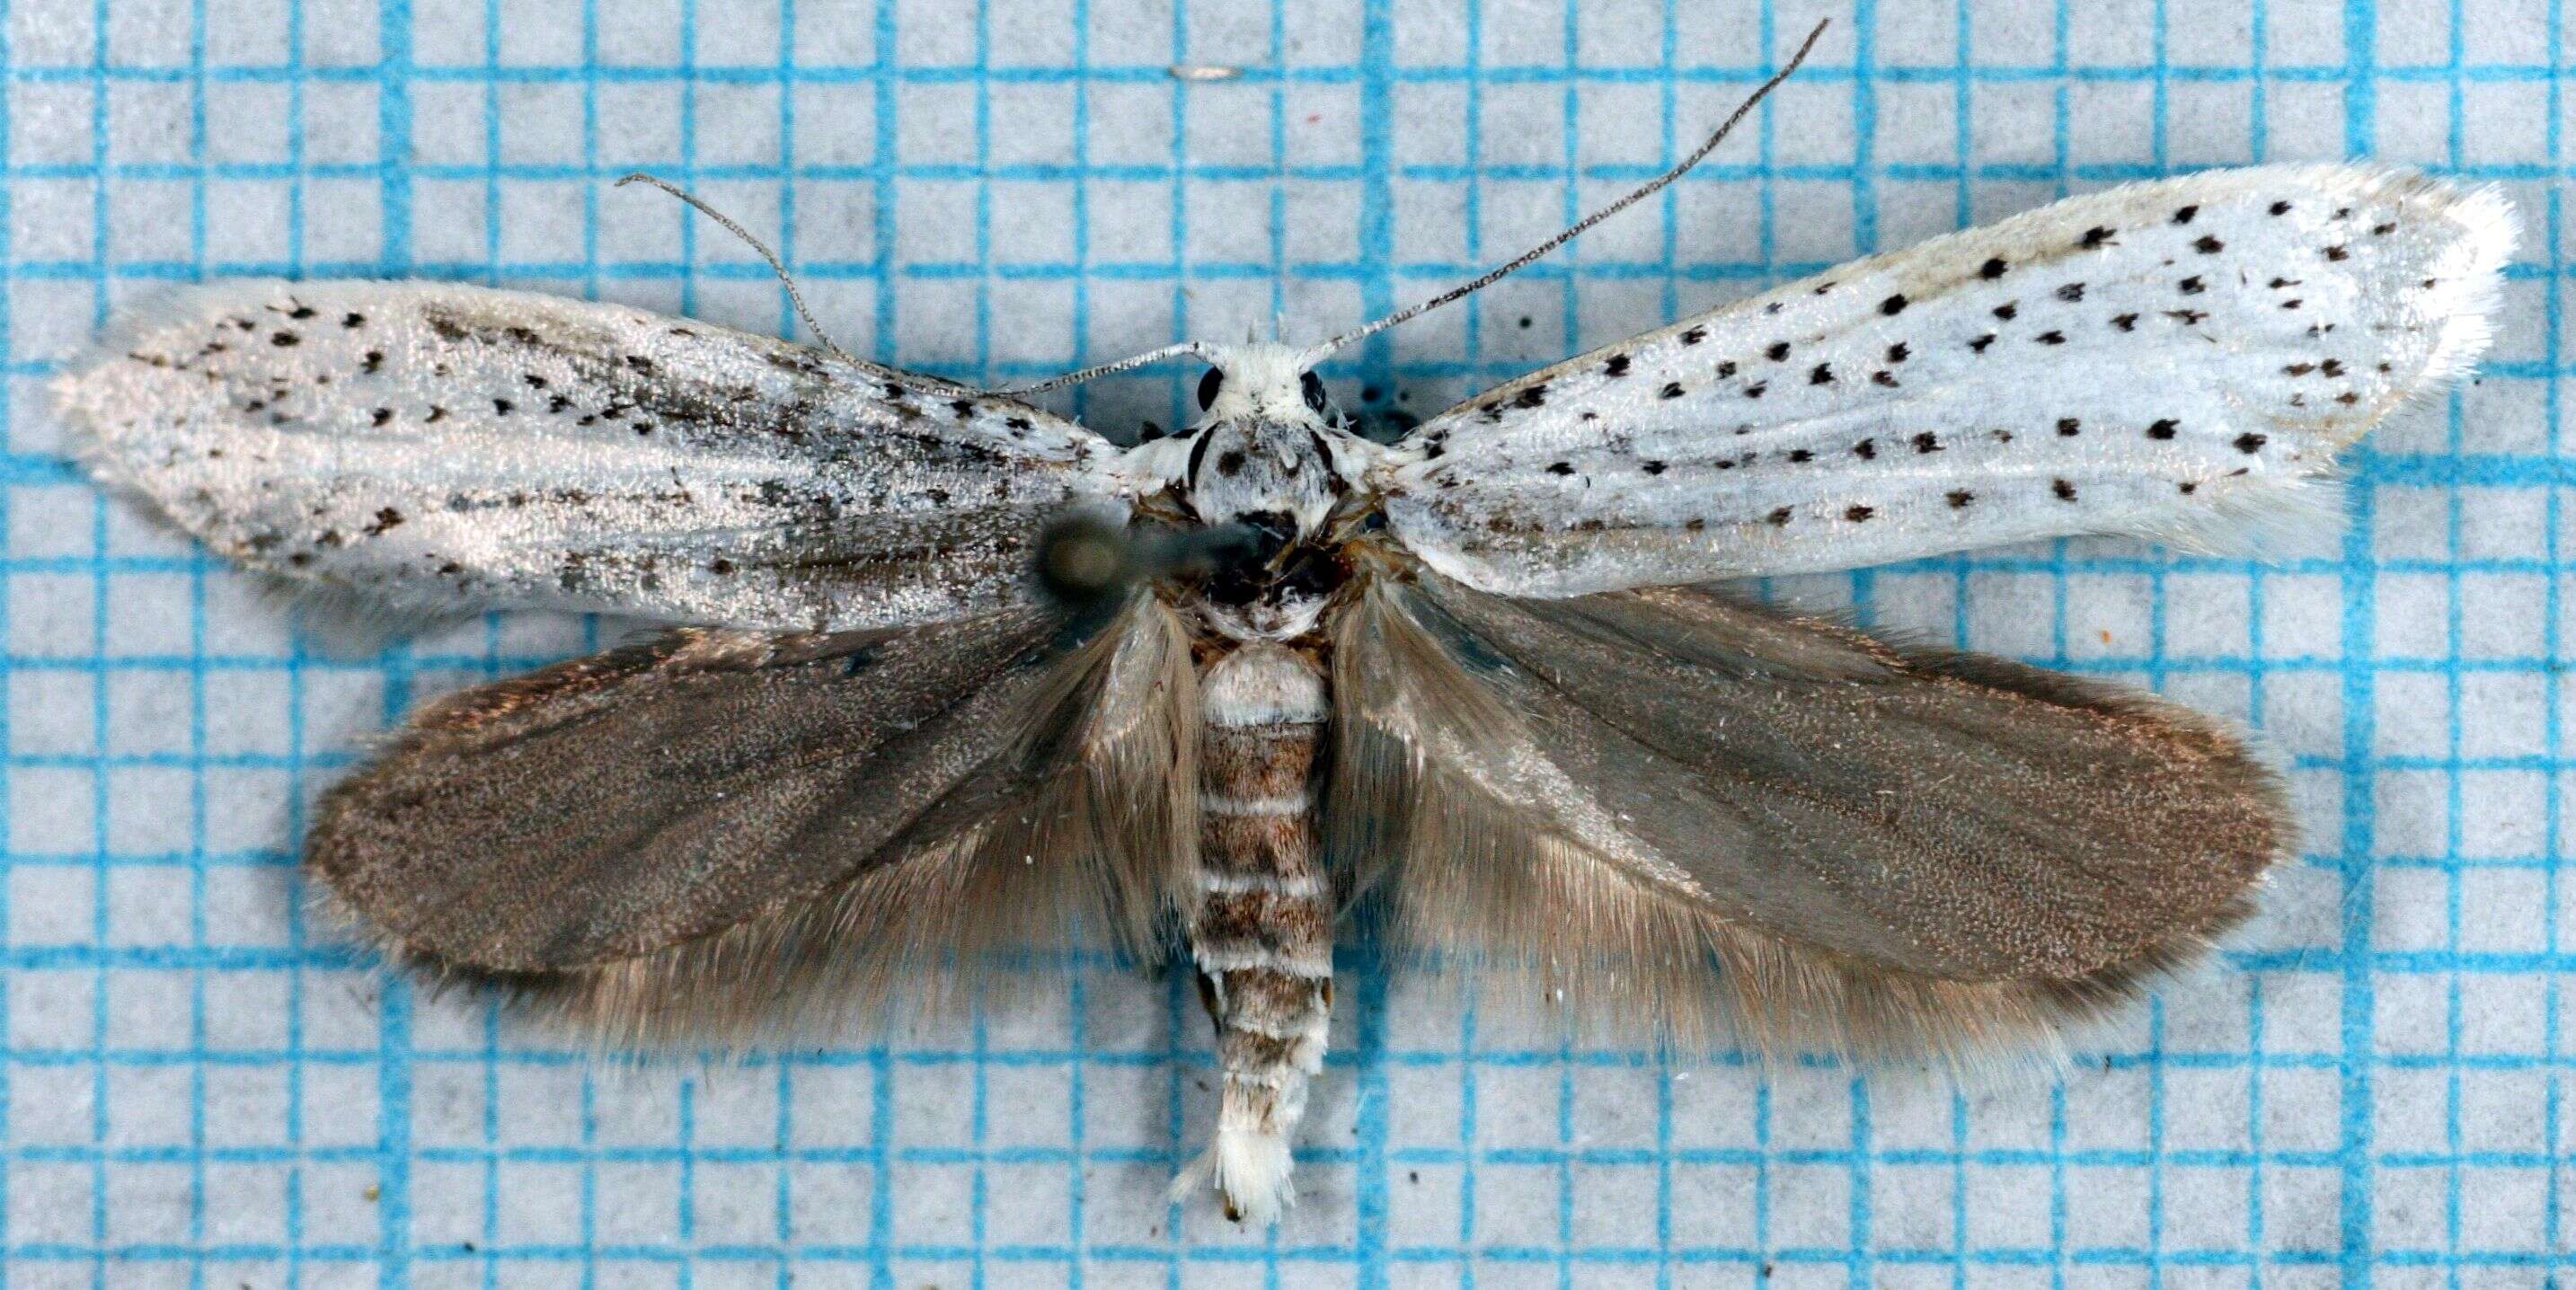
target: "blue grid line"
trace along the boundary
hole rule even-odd
[[[1081,976],[1062,1043],[1003,1042],[980,1021],[962,1046],[873,1045],[766,1063],[779,1107],[765,1146],[741,1146],[709,1128],[706,1085],[676,1081],[671,1146],[611,1142],[604,1116],[621,1092],[576,1054],[528,1048],[488,1016],[458,1044],[449,1003],[386,985],[365,1044],[316,1037],[306,1022],[323,977],[364,961],[288,910],[278,949],[229,945],[213,921],[213,879],[278,869],[284,846],[215,846],[216,774],[256,771],[304,786],[349,764],[335,729],[305,729],[319,686],[380,677],[387,721],[408,709],[423,674],[491,676],[556,658],[492,621],[473,643],[396,644],[370,658],[243,651],[217,641],[215,562],[115,552],[110,508],[88,513],[88,556],[0,554],[0,634],[46,604],[21,579],[76,578],[88,586],[87,644],[8,652],[10,678],[85,685],[91,752],[22,751],[15,697],[0,702],[12,778],[75,774],[89,798],[86,840],[73,847],[11,843],[9,874],[92,871],[87,943],[38,937],[0,947],[12,983],[77,974],[90,982],[86,1037],[0,1043],[0,1215],[26,1187],[19,1166],[85,1170],[84,1237],[5,1237],[0,1256],[32,1268],[82,1267],[102,1285],[121,1262],[272,1262],[295,1284],[307,1265],[371,1264],[386,1285],[416,1270],[572,1265],[586,1281],[665,1266],[683,1285],[701,1267],[864,1267],[872,1284],[891,1286],[908,1264],[1009,1284],[1023,1267],[1160,1266],[1167,1285],[1199,1269],[1260,1266],[1265,1285],[1346,1267],[1365,1286],[1434,1266],[1828,1269],[1856,1285],[1889,1268],[2330,1269],[2356,1284],[2382,1269],[2533,1272],[2565,1266],[2557,1195],[2536,1251],[2477,1248],[2464,1195],[2476,1171],[2562,1166],[2560,977],[2574,966],[2558,939],[2560,491],[2572,482],[2557,449],[2562,357],[2555,185],[2527,215],[2548,234],[2511,281],[2536,293],[2543,357],[2490,365],[2489,382],[2539,383],[2548,441],[2537,451],[2478,451],[2461,399],[2448,402],[2441,450],[2355,454],[2354,526],[2338,552],[2257,571],[2238,562],[2061,547],[1924,563],[1845,579],[1863,604],[1937,573],[1953,595],[1951,622],[1964,640],[1982,621],[1971,611],[1981,577],[2042,578],[2051,595],[2047,639],[2004,651],[2160,687],[2241,679],[2255,713],[2289,679],[2333,678],[2343,698],[2338,751],[2301,751],[2292,772],[2340,781],[2340,830],[2309,863],[2349,890],[2348,916],[2328,948],[2235,949],[2225,970],[2251,975],[2243,1051],[2178,1048],[2170,1004],[2151,1009],[2143,1032],[2085,1069],[2145,1081],[2142,1145],[2107,1149],[2078,1140],[2102,1118],[2067,1082],[2047,1090],[2039,1146],[1989,1146],[1975,1139],[1999,1113],[1961,1093],[1946,1099],[1945,1149],[1878,1140],[1907,1130],[1882,1093],[1827,1063],[1799,1064],[1841,1090],[1840,1146],[1807,1146],[1774,1084],[1751,1089],[1751,1146],[1689,1146],[1675,1079],[1632,1051],[1510,1044],[1471,1011],[1446,1036],[1401,1032],[1383,965],[1348,961],[1356,1038],[1329,1067],[1356,1086],[1356,1138],[1306,1146],[1310,1166],[1349,1169],[1347,1232],[1202,1245],[1203,1233],[1138,1239],[1111,1190],[1094,1200],[1095,1165],[1155,1174],[1176,1148],[1091,1140],[1093,1079],[1136,1069],[1170,1072],[1161,1118],[1176,1142],[1209,1059],[1177,982],[1164,989],[1160,1041],[1093,1033]],[[480,63],[416,63],[410,6],[378,5],[381,56],[362,68],[308,66],[301,8],[289,10],[285,61],[249,63],[226,50],[198,0],[184,68],[116,64],[100,0],[85,61],[20,67],[0,35],[0,88],[89,86],[90,157],[85,163],[0,156],[0,222],[21,184],[90,185],[87,258],[27,258],[0,232],[0,373],[22,382],[52,369],[15,341],[22,294],[82,287],[95,318],[113,289],[213,272],[421,272],[474,279],[549,280],[587,292],[670,285],[684,309],[706,304],[700,285],[757,283],[740,260],[701,263],[695,225],[683,219],[677,260],[603,258],[599,94],[603,87],[671,86],[682,96],[678,177],[777,186],[779,243],[808,279],[868,284],[878,349],[892,355],[910,284],[971,284],[976,331],[960,368],[990,378],[1045,374],[1054,366],[995,359],[997,304],[1022,283],[1071,285],[1070,353],[1091,355],[1107,284],[1164,285],[1184,333],[1200,286],[1261,281],[1275,306],[1290,280],[1349,283],[1374,313],[1470,269],[1491,249],[1482,239],[1484,184],[1632,180],[1653,166],[1588,163],[1581,88],[1643,84],[1658,89],[1662,156],[1672,155],[1682,88],[1745,86],[1795,27],[1762,6],[1762,52],[1744,66],[1684,59],[1675,5],[1650,62],[1593,67],[1566,10],[1557,62],[1487,56],[1502,23],[1471,10],[1464,56],[1440,66],[1404,65],[1394,29],[1410,11],[1368,0],[1353,66],[1253,67],[1275,164],[1205,163],[1189,155],[1199,89],[1169,84],[1173,143],[1168,165],[1096,162],[1087,126],[1094,89],[1167,87],[1155,61],[1095,63],[1083,4],[1065,67],[994,59],[994,15],[1010,0],[979,4],[972,60],[917,67],[899,42],[920,19],[888,0],[873,10],[874,54],[846,66],[798,58],[796,10],[782,3],[774,68],[704,65],[696,4],[682,5],[677,57],[670,67],[603,67],[596,4],[585,0],[577,64],[503,66],[522,11],[485,5]],[[1781,130],[1802,128],[1768,109],[1751,160],[1696,174],[1662,201],[1658,259],[1585,254],[1536,270],[1572,334],[1595,285],[1655,282],[1664,313],[1824,265],[1784,251],[1782,185],[1846,191],[1856,251],[1882,237],[1890,194],[1901,185],[1945,185],[1965,222],[1983,185],[2075,186],[2166,173],[2177,87],[2245,84],[2257,157],[2272,155],[2276,89],[2343,90],[2345,151],[2369,155],[2380,87],[2432,87],[2448,98],[2445,173],[2506,183],[2563,179],[2559,101],[2561,6],[2548,5],[2546,47],[2473,64],[2463,35],[2464,4],[2437,0],[2449,12],[2445,58],[2400,65],[2378,49],[2380,6],[2343,6],[2344,62],[2273,58],[2260,3],[2245,66],[2174,60],[2159,3],[2137,64],[2073,58],[2070,7],[2055,5],[2047,59],[1991,62],[1981,13],[1958,9],[1948,66],[1888,66],[1877,57],[1877,7],[1857,7],[1850,66],[1813,68],[1801,84],[1848,87],[1856,132],[1851,164],[1783,163]],[[996,264],[992,182],[1070,184],[1077,223],[1063,262]],[[1065,164],[989,162],[999,86],[1070,84],[1075,91],[1072,159]],[[701,163],[697,103],[702,88],[776,86],[780,144],[774,161]],[[207,89],[263,83],[286,89],[288,161],[210,160]],[[1955,95],[1954,162],[1880,162],[1874,151],[1882,87],[1948,85]],[[873,159],[835,166],[798,158],[794,86],[871,86]],[[1553,88],[1565,136],[1556,165],[1489,165],[1478,150],[1488,92]],[[2152,98],[2150,160],[2093,162],[2077,155],[2069,93],[2076,87],[2143,86]],[[1458,360],[1418,360],[1394,336],[1331,370],[1389,390],[1517,371],[1521,360],[1485,358],[1499,341],[1471,312]],[[1093,245],[1091,184],[1151,181],[1169,187],[1172,219],[1164,259],[1120,259]],[[580,158],[503,162],[503,88],[562,84],[579,89]],[[129,87],[185,86],[191,163],[111,158],[110,95]],[[1266,185],[1268,258],[1214,263],[1192,252],[1187,197],[1212,185]],[[479,87],[485,157],[480,165],[417,164],[397,154],[412,136],[414,86]],[[209,255],[211,185],[285,182],[283,258],[235,261]],[[505,256],[506,194],[514,184],[574,181],[583,192],[576,259]],[[213,677],[283,674],[287,733],[280,753],[215,752]],[[2546,162],[2472,157],[2469,86],[2543,86]],[[278,1067],[288,1082],[281,1149],[214,1143],[208,1089],[219,1076]],[[2471,578],[2524,577],[2546,603],[2539,644],[2506,657],[2468,658]],[[900,182],[978,181],[974,255],[947,259],[907,251]],[[915,163],[900,155],[903,93],[916,87],[969,88],[978,162]],[[1357,90],[1363,161],[1289,164],[1288,94],[1311,86]],[[186,259],[119,255],[111,245],[117,190],[127,184],[189,185]],[[378,186],[381,247],[374,259],[307,256],[312,184],[360,180]],[[371,85],[385,161],[308,160],[305,90]],[[1286,184],[1353,185],[1364,196],[1350,259],[1290,260]],[[2242,656],[2175,654],[2177,578],[2247,581]],[[876,200],[865,259],[799,254],[799,191],[807,184],[862,183]],[[2499,857],[2471,844],[2472,774],[2536,777],[2545,821],[2538,843]],[[2543,693],[2541,753],[2471,749],[2468,682],[2534,677]],[[1758,244],[1741,260],[1681,261],[1674,232],[1690,194],[1754,188]],[[871,1171],[863,1241],[801,1240],[793,1164]],[[290,981],[283,1038],[275,1045],[216,1042],[212,972],[278,973]],[[675,1168],[682,1178],[669,1240],[630,1241],[603,1231],[607,1168]],[[2344,595],[2339,642],[2328,653],[2267,647],[2265,607],[2289,578],[2333,578]],[[1650,1146],[1590,1146],[1580,1099],[1602,1071],[1657,1070]],[[1395,160],[1399,91],[1457,86],[1468,114],[1462,164]],[[2173,1080],[2241,1071],[2251,1116],[2241,1148],[2182,1145]],[[2533,873],[2542,882],[2538,948],[2473,948],[2470,880]],[[2539,1132],[2517,1149],[2472,1146],[2467,1105],[2480,1082],[2538,1071],[2548,1077]],[[414,183],[478,185],[485,222],[479,259],[414,253]],[[1409,253],[1392,216],[1397,183],[1455,185],[1469,220],[1465,262]],[[2048,163],[1981,160],[1971,106],[2039,86],[2049,95]],[[128,680],[184,677],[185,751],[119,751],[114,697]],[[2339,1136],[2329,1147],[2268,1142],[2268,1080],[2329,1073],[2340,1082]],[[214,1168],[272,1168],[288,1197],[279,1242],[215,1236]],[[2045,1238],[1988,1241],[1971,1235],[1983,1171],[2041,1169],[2048,1179]],[[1676,1204],[1677,1170],[1749,1168],[1750,1244],[1703,1240]],[[309,1083],[324,1072],[373,1069],[378,1103],[371,1144],[308,1144]],[[899,1139],[897,1091],[923,1072],[957,1072],[973,1091],[963,1145],[927,1146]],[[2468,489],[2538,491],[2544,514],[2538,553],[2466,554]],[[870,1134],[852,1147],[802,1145],[804,1080],[840,1070],[867,1071]],[[2117,1169],[2145,1172],[2150,1221],[2137,1241],[2078,1231],[2070,1177]],[[1062,1071],[1069,1103],[1062,1146],[1006,1145],[995,1078]],[[514,1167],[564,1168],[579,1178],[566,1240],[504,1239]],[[2278,1226],[2272,1179],[2329,1170],[2340,1177],[2331,1249],[2266,1247]],[[2450,721],[2438,751],[2380,747],[2381,679],[2437,676]],[[112,638],[117,587],[154,577],[185,584],[184,642],[135,651]],[[736,1241],[699,1210],[694,1170],[775,1166],[761,1239]],[[575,1128],[567,1144],[515,1145],[502,1110],[531,1071],[577,1074]],[[964,1168],[973,1176],[964,1239],[920,1239],[893,1195],[906,1171]],[[1395,1072],[1453,1072],[1466,1092],[1455,1148],[1402,1139]],[[1579,1239],[1594,1173],[1652,1166],[1652,1236]],[[1069,1171],[1063,1240],[1007,1237],[996,1169]],[[2470,1048],[2473,987],[2541,978],[2543,1030],[2499,1050]],[[190,1181],[177,1239],[118,1235],[128,1202],[110,1182],[138,1168],[179,1167]],[[2389,489],[2446,490],[2442,557],[2384,558],[2374,549]],[[2078,648],[2074,592],[2133,577],[2147,588],[2139,632],[2117,654]],[[480,1146],[422,1137],[419,1076],[471,1066],[481,1073]],[[1886,1166],[1945,1170],[1951,1181],[1948,1237],[1925,1245],[1896,1235]],[[2380,1229],[2375,1189],[2408,1170],[2439,1174],[2441,1221],[2430,1246],[2392,1246]],[[2444,927],[2436,945],[2378,944],[2383,878],[2439,874]],[[185,1077],[187,1119],[177,1143],[120,1146],[114,1135],[152,1108],[119,1099],[128,1073],[170,1071]],[[2250,1175],[2240,1246],[2182,1235],[2174,1204],[2206,1177]],[[144,803],[117,786],[138,773],[183,775],[189,842],[177,848],[120,841]],[[2443,642],[2424,654],[2380,639],[2384,581],[2440,581]],[[70,1070],[90,1076],[89,1144],[20,1139],[44,1133],[44,1106],[31,1119],[24,1080]],[[168,1044],[120,1039],[117,993],[169,973],[185,987],[183,1031]],[[1455,1239],[1426,1244],[1402,1226],[1403,1171],[1424,1165],[1458,1171]],[[2375,1098],[2386,1079],[2436,1076],[2437,1144],[2383,1145]],[[2385,837],[2373,790],[2396,776],[2442,781],[2431,849]],[[327,1167],[373,1166],[376,1227],[369,1240],[339,1239],[307,1211],[325,1205]],[[117,907],[124,878],[175,869],[172,908],[185,911],[167,943],[132,944]],[[1478,1093],[1524,1072],[1544,1075],[1552,1114],[1537,1145],[1479,1139],[1510,1118]],[[2425,1051],[2389,1049],[2381,990],[2428,978],[2439,985],[2441,1026]],[[480,1221],[471,1244],[420,1235],[450,1166],[481,1171]],[[2331,979],[2340,986],[2339,1034],[2279,1033],[2275,988]],[[1803,1229],[1795,1179],[1825,1169],[1840,1175],[1843,1236],[1818,1242],[1784,1234]],[[20,490],[79,478],[57,454],[0,454],[0,524],[18,514]],[[1498,1240],[1483,1218],[1509,1209],[1505,1179],[1540,1170],[1552,1181],[1543,1222]],[[0,929],[41,913],[0,884]],[[1268,11],[1267,59],[1286,58],[1290,24]],[[1191,15],[1172,16],[1174,58],[1189,61]],[[34,1015],[0,992],[0,1029]],[[1184,412],[1182,377],[1159,394],[1168,416]]]
[[[16,1142],[17,1115],[15,1065],[0,1061],[0,1137]],[[0,183],[0,262],[15,261],[15,186]],[[14,282],[0,277],[0,356],[15,354]],[[12,96],[0,93],[0,166],[13,165],[16,112]],[[0,65],[15,66],[11,21],[14,16],[8,0],[0,0]],[[0,745],[14,748],[13,699],[9,688],[0,686]],[[0,443],[14,444],[17,434],[14,401],[0,397]],[[0,1216],[11,1212],[16,1200],[16,1181],[7,1170],[0,1170]],[[14,490],[0,487],[0,532],[10,532],[14,523]],[[0,1035],[14,1034],[10,991],[0,988]],[[12,925],[11,883],[0,881],[0,930]],[[10,597],[0,593],[0,639],[11,639]],[[7,794],[0,794],[0,826],[5,826],[10,810]]]
[[[668,67],[412,64],[406,74],[417,83],[578,84],[582,85],[687,83],[721,85],[852,84],[887,78],[902,84],[1045,84],[1076,79],[1067,68],[1050,66],[916,66],[881,64],[806,65],[763,69],[686,65]],[[1864,75],[1883,83],[2078,84],[2184,83],[2197,84],[2347,84],[2355,73],[2351,64],[2272,64],[2260,68],[2151,62],[2140,65],[2072,63],[2061,59],[2042,64],[1930,68],[1873,64]],[[1387,68],[1385,78],[1390,84],[1706,84],[1750,86],[1769,74],[1753,68],[1671,63],[1633,67],[1567,67],[1549,64],[1493,64],[1478,60],[1468,66]],[[0,83],[65,84],[383,84],[377,69],[254,65],[209,68],[198,63],[186,69],[105,65],[36,65],[0,69]],[[2545,84],[2562,73],[2556,62],[2382,65],[2367,70],[2377,81],[2402,84]],[[1364,69],[1320,67],[1277,69],[1244,67],[1237,79],[1252,84],[1355,84],[1370,78]],[[1091,83],[1164,85],[1170,80],[1169,65],[1090,63],[1081,66],[1078,79]],[[1800,73],[1809,83],[1828,84],[1858,80],[1852,69],[1819,64]]]
[[[2546,124],[2549,156],[2554,165],[2564,160],[2562,60],[2565,29],[2563,0],[2551,0],[2546,19],[2552,74],[2548,89],[2549,117]],[[2554,1197],[2566,1157],[2563,1081],[2553,1078],[2546,1088],[2544,1147],[2552,1159],[2548,1176]],[[2540,225],[2552,274],[2564,271],[2562,192],[2554,186],[2546,195]],[[2563,729],[2559,708],[2564,681],[2554,672],[2544,680],[2544,742],[2551,749],[2563,748]],[[2543,890],[2546,895],[2545,946],[2554,953],[2562,947],[2558,895],[2561,877],[2555,864],[2543,869]],[[2547,585],[2543,649],[2554,658],[2563,647],[2560,617],[2564,605],[2561,591],[2554,579]],[[2562,1017],[2563,985],[2553,978],[2548,984],[2547,1032],[2543,1049],[2554,1055],[2565,1051]],[[2563,837],[2565,814],[2557,775],[2545,781],[2544,837]],[[2565,342],[2561,298],[2554,292],[2545,297],[2546,353],[2558,353]],[[2554,459],[2561,453],[2559,385],[2553,373],[2545,392],[2550,454]],[[2554,563],[2560,556],[2557,529],[2561,501],[2553,488],[2545,496],[2546,556]],[[2568,1249],[2561,1206],[2554,1203],[2545,1210],[2544,1246],[2554,1250]]]

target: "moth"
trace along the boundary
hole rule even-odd
[[[1488,283],[1681,175],[1725,129],[1669,173],[1481,280],[1317,345],[1188,343],[1018,392],[988,392],[814,348],[612,305],[432,282],[237,282],[194,289],[130,312],[56,386],[92,470],[246,569],[416,612],[545,607],[666,621],[664,634],[432,702],[319,804],[303,852],[320,893],[391,959],[436,976],[492,984],[615,1046],[747,1042],[885,1004],[1024,946],[1080,945],[1193,964],[1223,1081],[1213,1138],[1174,1193],[1214,1184],[1232,1214],[1265,1222],[1293,1199],[1290,1146],[1326,1047],[1336,924],[1369,901],[1400,951],[1667,1041],[1978,1059],[2039,1044],[2135,996],[2240,922],[2296,836],[2281,781],[2229,726],[2142,693],[1784,612],[1711,584],[2085,534],[2147,538],[2197,552],[2256,551],[2278,526],[2332,511],[2336,451],[2467,371],[2485,344],[2513,229],[2502,198],[2371,165],[2260,165],[2097,191],[1725,304],[1480,393],[1387,446],[1352,431],[1315,372],[1349,343]],[[1205,363],[1187,431],[1124,448],[1021,397],[1175,356]]]

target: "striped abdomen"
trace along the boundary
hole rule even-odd
[[[1323,869],[1314,817],[1313,773],[1329,704],[1323,672],[1308,658],[1276,643],[1254,642],[1212,664],[1202,676],[1201,841],[1199,864],[1182,893],[1183,919],[1205,1004],[1215,1024],[1223,1090],[1215,1143],[1175,1183],[1176,1193],[1213,1178],[1236,1216],[1266,1222],[1292,1198],[1288,1141],[1304,1110],[1307,1082],[1323,1059],[1330,1002],[1334,899]]]

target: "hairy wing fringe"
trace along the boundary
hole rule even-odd
[[[2052,1054],[2071,1031],[2095,1022],[2201,959],[2256,909],[2250,890],[2160,942],[2081,976],[1962,981],[1909,973],[1741,922],[1660,874],[1651,861],[1578,838],[1529,803],[1529,779],[1486,772],[1491,765],[1544,763],[1520,715],[1461,666],[1455,648],[1425,624],[1439,609],[1381,577],[1344,617],[1334,655],[1339,730],[1331,781],[1330,851],[1358,901],[1380,907],[1409,966],[1459,975],[1488,1006],[1548,1014],[1568,1030],[1651,1040],[1686,1053],[1738,1042],[1772,1058],[1813,1051],[1865,1060],[1935,1059],[1962,1071]],[[1974,680],[1980,659],[1893,648],[1850,633],[1876,657],[1935,667]],[[2058,696],[2118,708],[2121,700],[2069,677]],[[2179,710],[2141,699],[2131,714],[2173,722]],[[2216,723],[2193,720],[2195,732],[2224,738]]]

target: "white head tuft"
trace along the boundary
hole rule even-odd
[[[1218,375],[1213,399],[1207,403],[1199,424],[1205,425],[1223,421],[1253,418],[1272,421],[1304,421],[1315,414],[1305,394],[1305,376],[1317,356],[1304,349],[1271,342],[1249,342],[1238,345],[1208,346],[1204,356]]]

